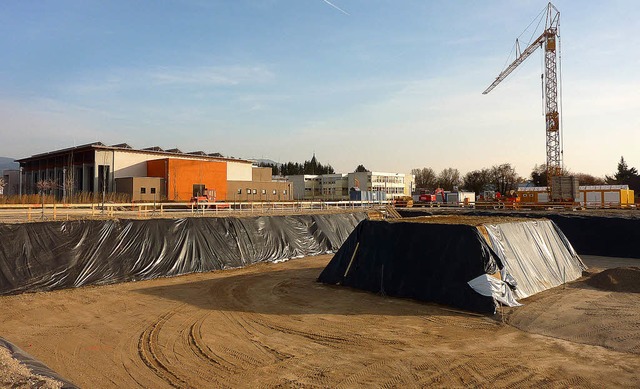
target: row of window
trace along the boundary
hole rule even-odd
[[[256,189],[247,188],[245,193],[248,194],[254,194],[254,195],[258,193],[258,190]],[[262,196],[267,194],[267,190],[262,188],[261,192]],[[240,187],[237,191],[237,194],[240,195],[244,192],[243,191]],[[277,195],[279,192],[275,189],[273,189],[272,192],[273,195]],[[287,194],[287,190],[283,190],[282,192],[283,196]]]
[[[372,179],[373,184],[374,183],[392,183],[403,184],[404,182],[404,177],[399,177],[377,176]]]
[[[150,194],[156,194],[156,189],[155,187],[151,187],[150,190]],[[146,189],[145,187],[141,187],[140,189],[140,193],[142,194],[146,194]]]
[[[392,187],[377,187],[378,186],[374,187],[375,192],[376,191],[381,191],[385,192],[389,194],[400,194],[404,193],[404,188]]]

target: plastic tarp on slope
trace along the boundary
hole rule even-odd
[[[576,250],[582,255],[594,255],[615,257],[640,258],[640,219],[636,212],[628,211],[617,216],[599,216],[571,215],[551,215],[547,217],[555,222],[569,239]]]
[[[78,389],[74,384],[63,378],[41,362],[37,360],[29,354],[10,342],[0,337],[0,347],[3,347],[9,351],[13,359],[14,359],[24,365],[34,374],[50,378],[62,384],[61,389]]]
[[[570,214],[564,213],[560,214],[553,212],[531,212],[513,211],[509,212],[487,211],[462,211],[458,209],[448,211],[440,208],[437,212],[413,209],[398,209],[399,213],[404,217],[432,216],[436,214],[460,214],[476,216],[511,216],[533,218],[537,219],[544,218],[550,219],[561,229],[577,252],[583,255],[594,255],[615,257],[640,258],[640,247],[637,243],[640,239],[640,217],[637,212],[627,211],[618,212],[611,210],[613,214],[598,216],[592,214],[579,212]]]
[[[239,218],[201,218],[54,222],[0,225],[0,294],[7,294],[141,280],[238,267],[264,261],[273,261],[331,252],[337,250],[353,229],[365,217],[365,213],[345,214],[270,216]]]
[[[495,274],[501,266],[498,257],[491,249],[476,227],[465,225],[452,225],[399,222],[392,223],[364,220],[358,225],[319,276],[318,281],[328,284],[339,284],[369,291],[383,293],[391,296],[412,298],[444,304],[473,311],[494,313],[495,305],[493,297],[480,295],[467,282],[484,274]]]
[[[487,231],[494,250],[499,256],[506,270],[517,282],[515,293],[518,298],[524,298],[545,290],[579,278],[586,267],[560,229],[550,220],[531,221],[490,225],[484,225]]]

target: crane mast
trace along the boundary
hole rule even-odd
[[[558,75],[559,77],[557,54],[559,47],[559,27],[560,13],[553,4],[547,3],[545,28],[542,34],[521,53],[516,50],[516,59],[496,77],[494,81],[482,94],[487,94],[492,90],[510,74],[539,47],[543,47],[544,53],[544,92],[546,135],[546,163],[548,183],[551,187],[552,177],[562,176],[562,147],[560,133],[560,120],[558,88]],[[519,47],[518,39],[515,48]]]

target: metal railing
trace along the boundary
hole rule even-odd
[[[36,221],[84,219],[124,218],[183,217],[206,216],[239,216],[257,214],[287,214],[306,213],[322,211],[342,211],[383,207],[391,203],[391,201],[288,201],[286,202],[224,202],[144,203],[42,204],[0,204],[0,222],[14,223]]]

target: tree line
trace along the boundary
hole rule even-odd
[[[292,162],[288,162],[280,164],[261,163],[257,164],[261,167],[270,167],[272,170],[272,175],[277,176],[304,175],[302,174],[311,175],[334,174],[335,172],[333,167],[329,164],[324,165],[317,161],[317,160],[314,154],[311,160],[305,160],[304,163]]]
[[[452,191],[455,187],[480,194],[484,191],[497,191],[501,193],[507,193],[512,190],[517,190],[519,184],[530,182],[534,186],[548,186],[548,183],[545,164],[535,165],[528,178],[521,177],[509,163],[504,163],[499,165],[472,171],[462,175],[457,168],[446,168],[437,174],[433,169],[428,167],[412,169],[411,173],[415,176],[415,187],[419,190],[432,191],[437,188]],[[628,166],[622,156],[616,170],[612,176],[598,177],[584,173],[573,173],[567,169],[563,169],[563,175],[577,177],[581,185],[627,185],[637,193],[640,193],[640,176],[636,168]]]

